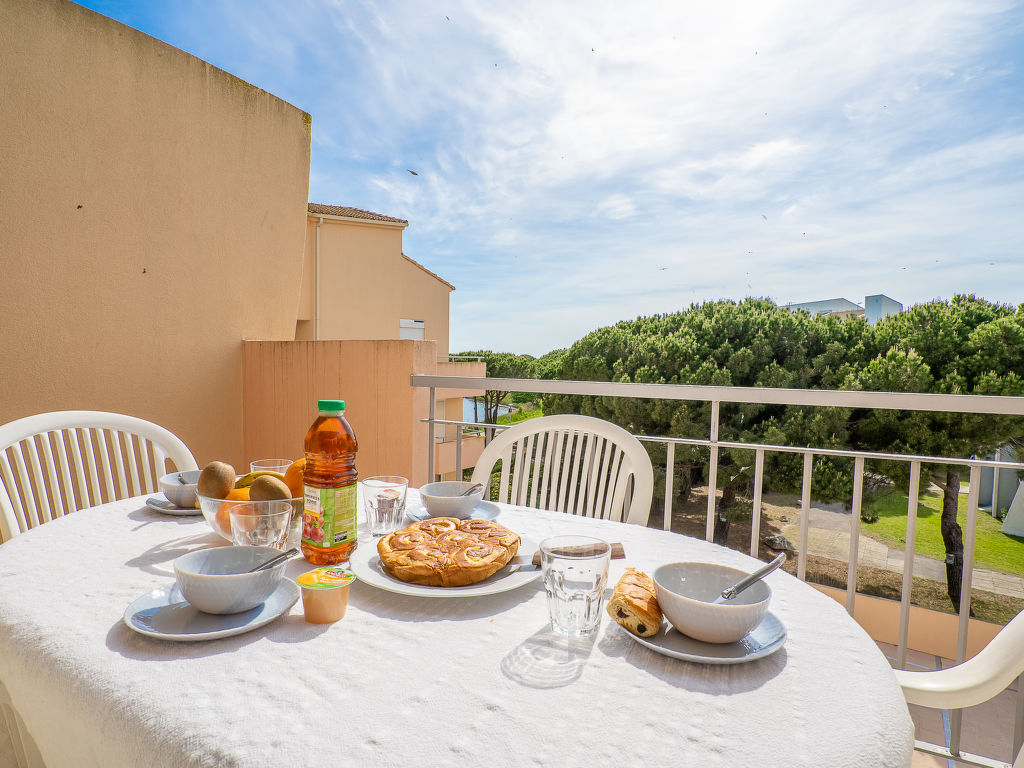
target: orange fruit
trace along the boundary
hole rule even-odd
[[[303,474],[305,462],[305,457],[295,460],[290,466],[285,473],[284,481],[292,494],[292,498],[297,498],[303,495]]]
[[[221,504],[215,516],[217,526],[225,533],[230,535],[231,531],[231,526],[229,510],[234,505],[229,502],[245,501],[249,501],[249,488],[245,487],[238,489],[232,489],[225,498],[225,502]]]

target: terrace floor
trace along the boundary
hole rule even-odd
[[[963,751],[1010,763],[1012,758],[1011,754],[1017,691],[1017,684],[1013,683],[1010,688],[984,704],[963,710],[963,727],[961,745]],[[947,744],[948,718],[946,712],[912,705],[909,708],[916,727],[916,738],[936,744]],[[954,664],[950,660],[908,649],[907,656],[907,668],[911,670],[925,670],[950,667]],[[955,768],[956,763],[939,757],[915,751],[911,768]],[[878,645],[891,664],[895,666],[896,646],[879,642]]]

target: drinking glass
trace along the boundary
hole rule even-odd
[[[292,462],[287,459],[263,459],[250,462],[250,472],[265,471],[271,471],[278,472],[282,474],[286,473]]]
[[[273,500],[275,501],[259,501],[241,502],[230,507],[229,512],[231,524],[233,544],[245,546],[262,546],[280,548],[284,545],[292,518],[293,508],[290,501]]]
[[[553,631],[571,637],[585,637],[595,632],[599,626],[604,593],[612,547],[607,542],[592,537],[573,535],[562,535],[546,539],[540,543],[542,574],[546,592],[551,627]]]
[[[364,480],[364,496],[366,511],[372,535],[377,536],[389,533],[397,529],[403,519],[408,485],[408,479],[400,476],[376,476]]]

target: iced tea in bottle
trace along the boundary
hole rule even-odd
[[[303,527],[301,549],[306,560],[316,565],[333,565],[347,560],[357,544],[357,473],[355,462],[357,443],[352,428],[344,417],[345,403],[340,400],[319,400],[318,405],[319,415],[305,436],[304,499]]]

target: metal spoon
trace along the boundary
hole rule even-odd
[[[459,496],[468,496],[475,492],[484,486],[480,483],[476,483]]]
[[[722,591],[719,597],[714,600],[715,605],[726,602],[745,590],[753,584],[759,581],[782,565],[786,558],[785,552],[781,552],[776,558],[766,565],[743,579],[734,585],[727,588]]]
[[[292,548],[288,550],[249,570],[248,573],[251,573],[269,569],[299,553],[299,548]]]

